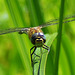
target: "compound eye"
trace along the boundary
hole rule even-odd
[[[44,34],[42,33],[41,32],[40,38],[42,38],[45,44],[46,41],[46,38]]]
[[[31,39],[32,44],[36,45],[35,44],[35,40],[37,39],[37,35],[38,34],[34,33],[31,38],[30,41]]]

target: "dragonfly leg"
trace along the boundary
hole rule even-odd
[[[44,49],[48,50],[48,53],[50,51],[49,47],[45,45],[43,47]]]
[[[33,67],[33,63],[32,56],[34,53],[37,47],[35,46],[34,46],[30,49],[31,59],[32,65]],[[31,51],[34,47],[34,50],[31,54]]]
[[[33,55],[37,47],[35,46],[34,45],[34,50],[31,54],[31,57]]]
[[[34,55],[36,55],[37,57],[41,57],[40,56],[34,53]]]

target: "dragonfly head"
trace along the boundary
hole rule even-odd
[[[35,46],[40,47],[46,42],[46,39],[44,34],[42,33],[34,33],[31,38],[31,41]]]

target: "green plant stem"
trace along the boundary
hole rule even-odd
[[[56,51],[55,62],[54,71],[54,75],[58,75],[58,70],[59,60],[60,50],[61,46],[61,42],[62,30],[62,24],[64,12],[64,6],[65,0],[61,0],[60,15],[59,19],[59,23],[58,33],[57,42]]]

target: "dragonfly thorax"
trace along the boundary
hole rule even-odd
[[[31,38],[31,41],[35,46],[40,47],[46,42],[46,39],[44,34],[40,32],[41,33],[34,33]]]

